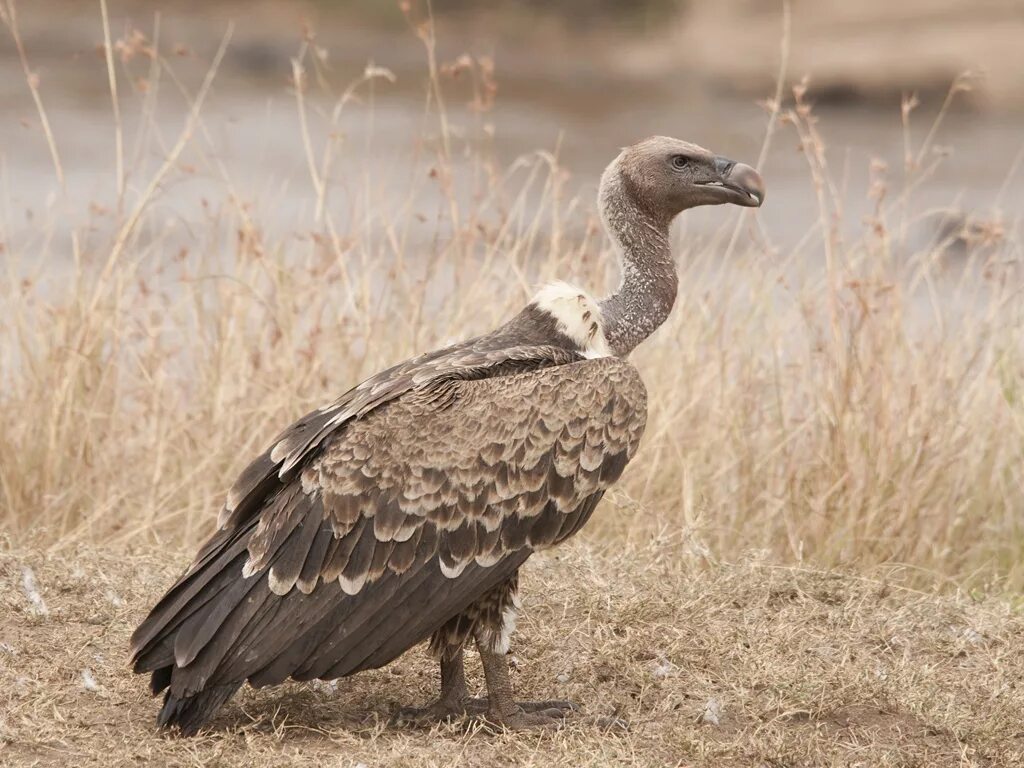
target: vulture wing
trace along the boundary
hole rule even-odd
[[[312,413],[281,435],[241,476],[221,517],[222,526],[132,637],[135,671],[153,671],[153,692],[169,688],[160,720],[192,730],[247,679],[256,687],[293,679],[333,678],[384,665],[432,633],[518,569],[532,552],[555,544],[576,532],[636,451],[646,418],[646,394],[635,368],[617,357],[586,360],[558,346],[489,350],[469,345],[413,360],[370,379],[328,407]]]

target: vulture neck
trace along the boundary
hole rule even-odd
[[[618,290],[600,302],[605,335],[613,353],[624,358],[664,322],[672,309],[678,289],[678,278],[669,243],[669,226],[672,216],[659,214],[643,203],[639,193],[621,172],[617,160],[603,174],[599,194],[599,205],[603,223],[619,254],[622,276]]]

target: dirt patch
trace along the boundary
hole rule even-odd
[[[894,711],[886,706],[865,703],[846,706],[828,714],[821,722],[827,732],[831,732],[834,737],[855,745],[869,745],[891,749],[898,749],[906,745],[917,745],[929,751],[933,757],[941,757],[946,760],[955,761],[959,754],[959,747],[953,735],[929,725],[913,714],[905,712]]]
[[[1024,619],[995,598],[976,601],[927,595],[855,577],[750,565],[698,570],[680,563],[681,555],[670,547],[651,547],[609,557],[579,546],[558,557],[535,558],[525,571],[525,616],[513,647],[514,683],[524,697],[568,697],[584,704],[584,713],[557,733],[491,735],[463,722],[428,731],[395,729],[387,723],[395,707],[427,700],[436,686],[436,671],[424,652],[414,651],[387,668],[335,682],[244,691],[224,709],[211,731],[191,740],[167,737],[152,727],[158,703],[149,697],[143,680],[127,670],[127,640],[131,630],[187,560],[186,553],[120,553],[86,550],[58,556],[25,550],[0,555],[0,765],[199,765],[478,766],[532,765],[753,766],[1009,766],[1024,761]],[[603,732],[592,720],[615,715],[632,723],[629,732]],[[470,658],[471,687],[483,687],[474,659]]]

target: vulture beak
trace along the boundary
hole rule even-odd
[[[765,189],[763,179],[755,169],[742,163],[736,163],[722,180],[725,187],[746,196],[746,201],[737,203],[751,207],[761,207],[765,197]]]
[[[727,202],[746,207],[761,207],[765,197],[765,189],[763,179],[755,169],[745,164],[736,162],[720,156],[714,158],[716,169],[719,175],[719,180],[701,185],[720,188],[726,197],[722,202]]]

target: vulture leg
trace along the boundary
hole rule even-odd
[[[392,723],[397,724],[433,725],[438,722],[446,721],[465,714],[468,695],[466,684],[462,646],[452,649],[447,649],[440,657],[441,692],[437,700],[424,707],[408,707],[398,710],[392,718]]]
[[[487,720],[511,730],[541,727],[559,727],[567,715],[579,707],[569,701],[551,701],[517,702],[513,696],[506,657],[488,648],[487,644],[478,640],[477,644],[485,676],[489,698],[480,702],[486,702],[487,706],[484,716]]]

